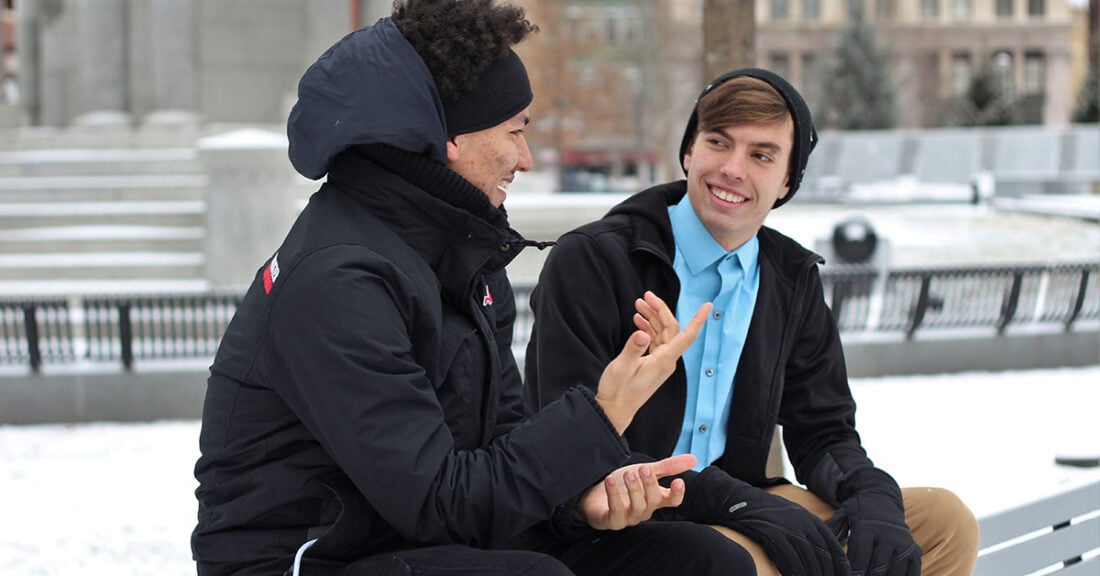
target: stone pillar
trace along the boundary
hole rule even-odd
[[[205,278],[213,286],[240,286],[249,284],[262,263],[276,251],[309,194],[316,189],[317,185],[300,177],[294,171],[287,156],[288,142],[285,135],[256,129],[245,129],[200,139],[197,147],[208,178],[205,242]]]
[[[195,2],[172,0],[151,0],[149,30],[152,40],[151,47],[152,111],[188,111],[193,112],[197,110],[196,37],[197,8]]]
[[[29,121],[33,124],[37,124],[40,116],[39,71],[41,66],[38,22],[39,0],[20,0],[16,15],[16,28],[19,42],[17,53],[19,73],[18,80],[19,84],[20,104],[27,115]]]
[[[129,79],[127,49],[129,36],[126,0],[97,0],[93,2],[82,2],[75,6],[78,11],[77,61],[79,90],[75,124],[126,123],[128,119],[128,96]]]
[[[1069,52],[1065,50],[1053,50],[1046,53],[1046,64],[1045,99],[1042,119],[1044,124],[1056,126],[1062,126],[1071,122],[1073,116],[1077,94],[1071,94],[1067,89],[1059,89],[1050,87],[1066,87],[1071,85],[1071,65]]]

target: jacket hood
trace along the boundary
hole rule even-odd
[[[390,18],[383,18],[374,24],[347,35],[327,50],[305,72],[298,84],[298,98],[289,116],[287,127],[290,160],[299,173],[310,179],[319,179],[329,171],[333,158],[350,147],[361,144],[384,144],[425,156],[442,164],[446,163],[446,131],[444,111],[430,71]]]

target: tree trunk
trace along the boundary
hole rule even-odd
[[[753,0],[704,0],[703,29],[703,75],[706,82],[730,70],[755,65],[754,43],[756,26]]]

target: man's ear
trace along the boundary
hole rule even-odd
[[[456,162],[459,158],[459,148],[455,138],[449,138],[446,143],[446,153],[448,162]]]
[[[777,200],[785,199],[790,192],[790,179],[789,174],[786,180],[781,188],[780,192],[778,195]]]
[[[685,151],[681,161],[683,171],[686,173],[688,172],[688,166],[690,163],[694,142],[692,142]]]

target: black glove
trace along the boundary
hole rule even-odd
[[[850,574],[848,560],[840,543],[825,523],[801,506],[730,476],[721,469],[712,466],[705,469],[688,482],[684,503],[679,507],[684,520],[727,527],[743,534],[759,544],[783,576],[846,576]]]
[[[875,468],[865,468],[855,473],[845,482],[844,491],[852,493],[841,501],[841,506],[827,524],[841,540],[847,539],[847,551],[853,576],[919,576],[921,571],[921,551],[914,540],[905,520],[901,493],[895,481],[886,473]]]

